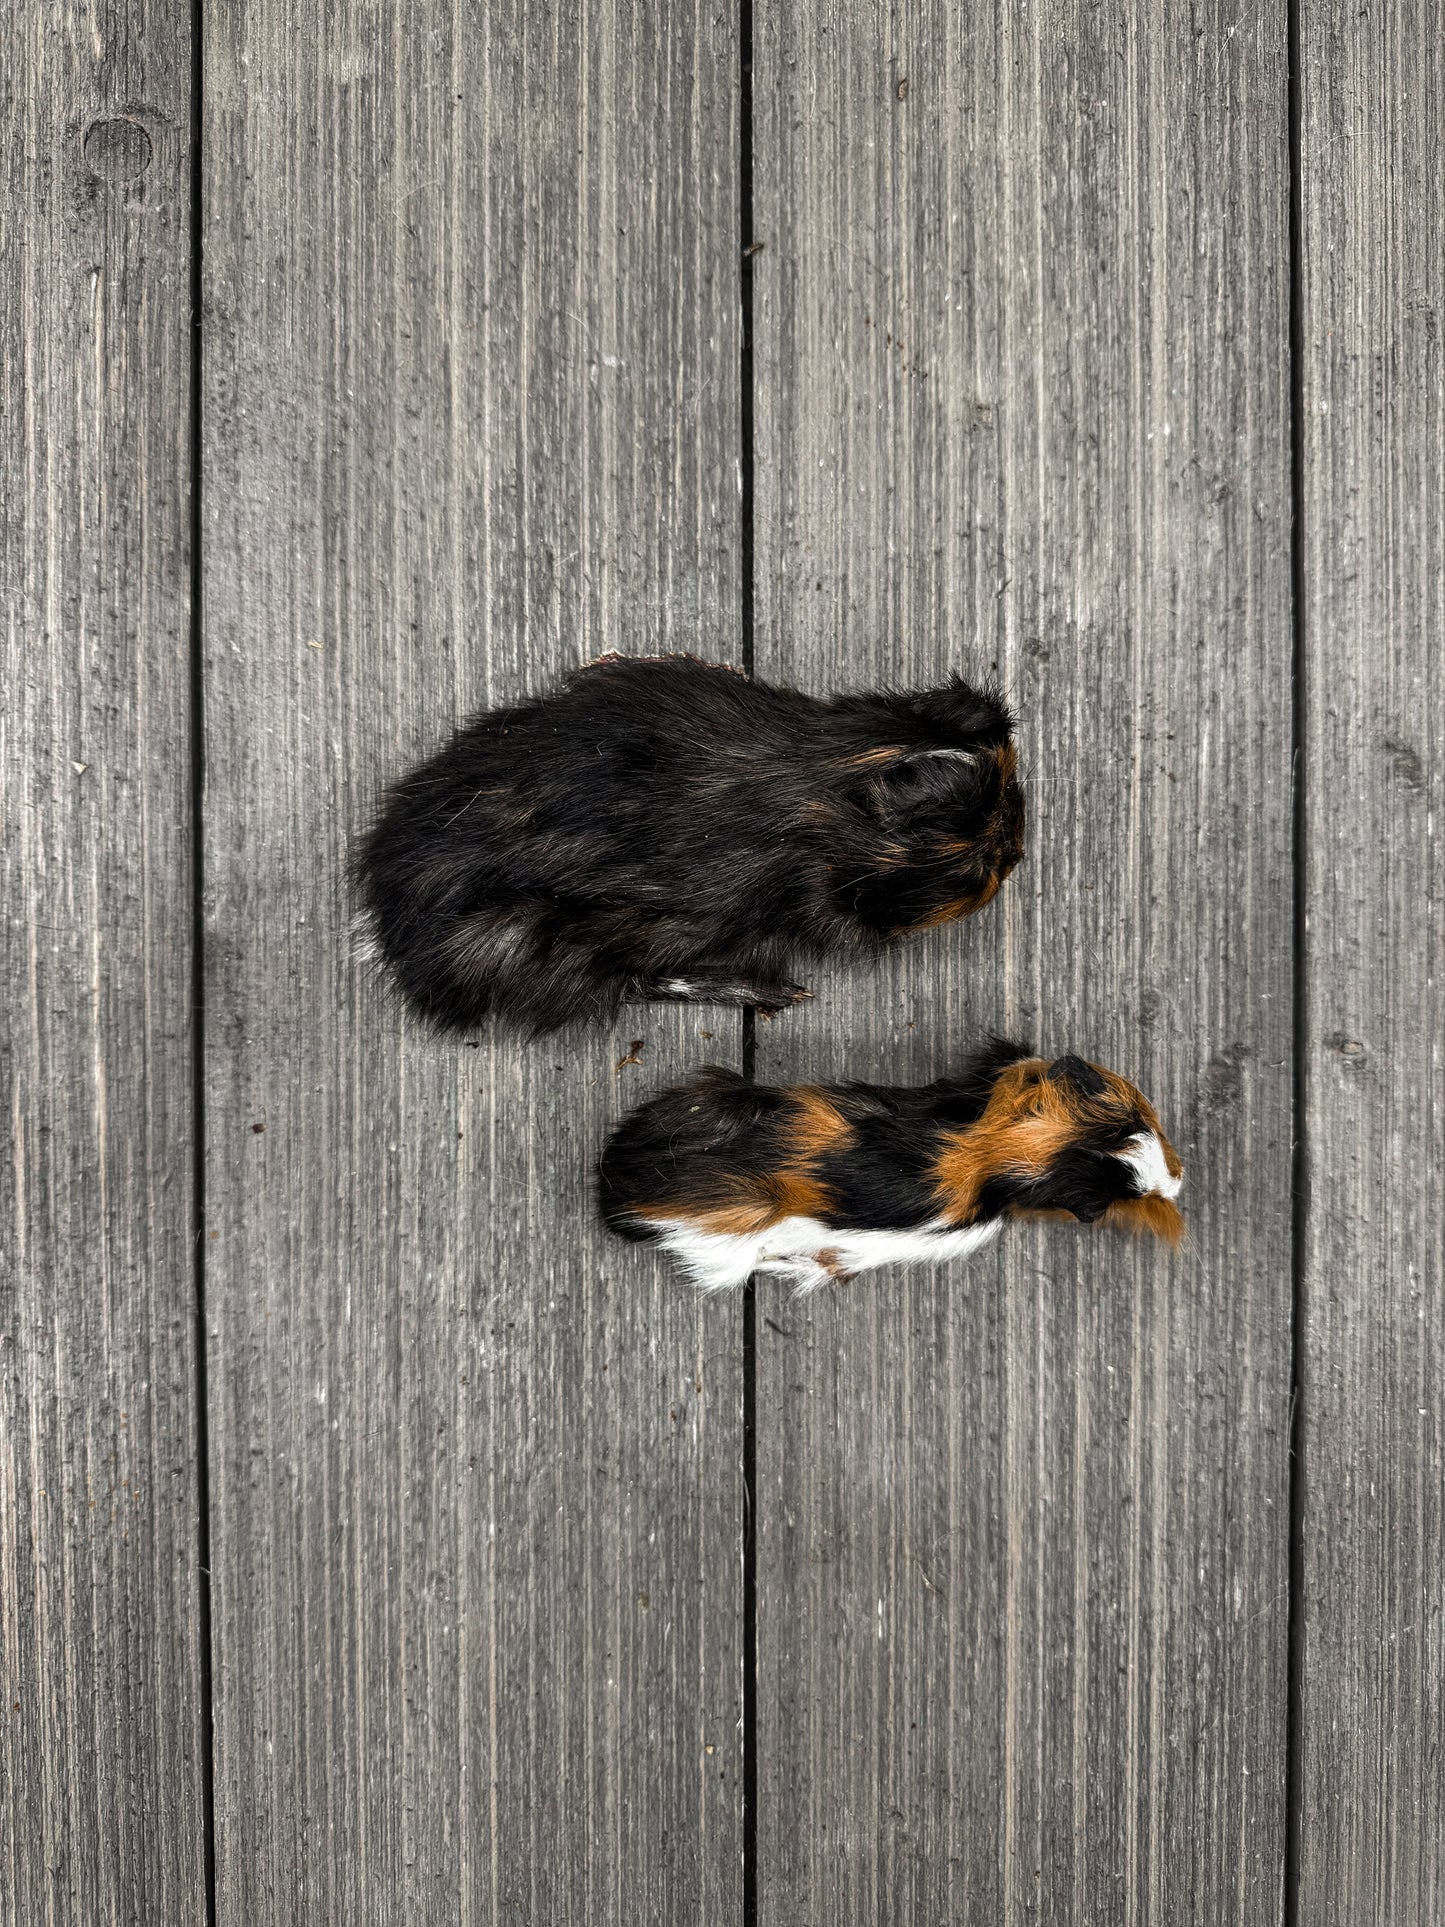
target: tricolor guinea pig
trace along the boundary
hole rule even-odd
[[[740,1005],[772,1014],[808,994],[789,979],[798,959],[866,949],[969,914],[988,902],[1021,855],[1024,811],[1009,713],[996,693],[957,680],[930,692],[814,698],[688,658],[607,659],[576,672],[546,699],[480,716],[390,792],[357,860],[366,933],[411,1005],[440,1029],[468,1029],[495,1011],[539,1032],[576,1018],[610,1019],[624,1002],[657,999]]]
[[[1047,1063],[1021,1046],[997,1041],[958,1075],[915,1089],[858,1084],[772,1088],[755,1085],[713,1066],[633,1111],[612,1135],[599,1166],[601,1208],[609,1228],[628,1240],[658,1242],[678,1260],[694,1284],[708,1290],[741,1285],[754,1272],[782,1274],[804,1290],[887,1263],[966,1256],[991,1239],[1007,1218],[1061,1214],[1146,1231],[1176,1243],[1185,1228],[1176,1203],[1182,1167],[1147,1099],[1124,1078],[1070,1055]]]

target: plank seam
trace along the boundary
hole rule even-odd
[[[215,1839],[215,1738],[206,1295],[204,844],[204,669],[201,580],[202,527],[203,79],[203,0],[191,0],[190,297],[191,308],[189,561],[191,898],[192,1242],[194,1277],[194,1321],[198,1606],[201,1741],[200,1752],[202,1841],[207,1927],[216,1927],[218,1915]]]
[[[751,679],[755,668],[755,433],[753,325],[753,265],[756,258],[753,225],[753,0],[739,0],[739,180],[740,328],[739,397],[741,659],[744,672]],[[756,1564],[757,1466],[756,1388],[757,1308],[755,1280],[747,1281],[742,1302],[742,1482],[743,1492],[741,1709],[743,1734],[741,1835],[743,1927],[755,1927],[757,1912],[758,1759],[757,1754],[757,1575]],[[751,1081],[756,1072],[756,1018],[750,1010],[742,1012],[740,1072]]]
[[[1304,1434],[1305,1242],[1308,1176],[1305,1124],[1307,958],[1305,949],[1307,894],[1306,862],[1305,687],[1306,663],[1305,584],[1305,457],[1301,0],[1288,0],[1286,17],[1289,198],[1289,381],[1291,516],[1292,947],[1293,951],[1292,1063],[1290,1404],[1289,1408],[1286,1789],[1283,1920],[1286,1927],[1299,1927],[1301,1822],[1303,1809],[1302,1716],[1304,1620],[1303,1578],[1305,1481]]]

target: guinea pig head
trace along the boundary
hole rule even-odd
[[[1067,1215],[1086,1223],[1101,1222],[1179,1242],[1185,1225],[1175,1201],[1182,1185],[1182,1165],[1147,1098],[1125,1079],[1071,1054],[1052,1062],[1029,1057],[1001,1069],[981,1118],[945,1155],[938,1173],[954,1209],[970,1195],[975,1216]]]
[[[956,679],[945,688],[909,696],[872,697],[846,707],[843,719],[853,737],[836,767],[845,807],[836,818],[841,842],[838,867],[848,880],[840,886],[846,908],[868,927],[891,937],[968,916],[989,902],[1022,856],[1025,814],[1010,713],[998,695]]]

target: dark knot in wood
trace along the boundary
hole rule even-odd
[[[152,143],[144,127],[132,119],[118,117],[94,122],[86,132],[83,145],[86,162],[94,175],[107,182],[122,183],[137,178],[146,171],[152,160]]]

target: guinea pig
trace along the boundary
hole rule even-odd
[[[753,1085],[729,1070],[711,1066],[632,1112],[612,1135],[599,1164],[600,1202],[607,1227],[628,1240],[660,1243],[704,1291],[739,1286],[754,1272],[786,1275],[802,1291],[891,1262],[964,1257],[990,1241],[1006,1218],[1063,1215],[1145,1231],[1177,1243],[1185,1227],[1176,1203],[1183,1169],[1149,1102],[1126,1080],[1070,1054],[1048,1063],[1021,1045],[996,1040],[961,1073],[915,1089],[853,1084],[778,1088]]]
[[[810,994],[789,979],[796,958],[865,951],[905,934],[965,916],[988,902],[1021,856],[1024,812],[1009,713],[997,693],[957,679],[931,692],[855,694],[826,700],[752,681],[726,668],[681,657],[607,658],[571,674],[553,695],[480,716],[389,793],[357,859],[363,926],[411,1006],[444,1031],[471,1028],[495,1011],[539,1033],[575,1018],[611,1019],[625,1001],[672,1000],[745,1006],[770,1015]]]

